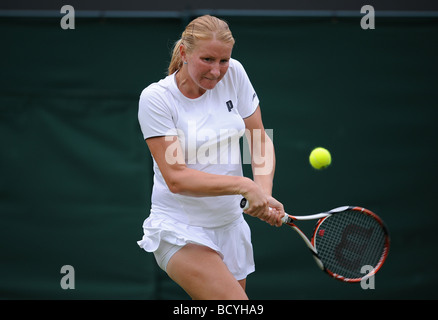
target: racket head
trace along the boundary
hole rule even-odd
[[[382,266],[388,255],[390,244],[390,239],[388,231],[383,221],[376,214],[369,210],[361,207],[344,207],[343,210],[334,211],[331,215],[321,219],[316,224],[311,241],[312,245],[316,249],[318,257],[321,261],[324,267],[324,271],[334,278],[346,282],[359,282],[374,275]],[[366,270],[362,269],[365,266],[370,266]]]

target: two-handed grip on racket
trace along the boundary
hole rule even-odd
[[[241,207],[243,211],[249,208],[249,202],[246,198],[242,198],[240,202],[240,207]],[[289,216],[286,212],[283,218],[281,219],[283,223],[287,223],[288,221]],[[272,210],[271,207],[270,210]]]

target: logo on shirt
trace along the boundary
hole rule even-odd
[[[231,111],[233,108],[233,104],[231,100],[230,100],[226,102],[227,107],[229,112],[231,112]]]

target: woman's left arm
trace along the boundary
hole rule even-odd
[[[256,182],[269,197],[270,207],[281,213],[281,218],[284,214],[284,209],[282,204],[272,197],[272,192],[276,158],[275,157],[275,149],[272,141],[265,131],[262,119],[260,107],[258,106],[255,112],[250,116],[244,119],[246,130],[246,136],[250,150],[251,156],[251,162],[254,182]]]

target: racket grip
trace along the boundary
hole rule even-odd
[[[245,210],[249,208],[249,203],[246,198],[242,198],[240,202],[240,207],[243,209],[241,210]]]
[[[249,208],[249,202],[246,198],[242,198],[240,202],[240,207],[243,209],[241,210],[245,210]],[[289,216],[286,212],[284,216],[282,219],[281,219],[283,223],[287,223],[289,218]]]

